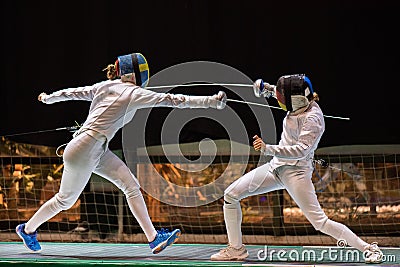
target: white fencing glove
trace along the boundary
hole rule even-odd
[[[254,93],[256,97],[260,97],[262,96],[268,98],[272,96],[275,96],[275,86],[265,82],[261,79],[257,79],[253,84],[253,87]]]
[[[38,97],[38,101],[40,101],[44,103],[47,103],[45,102],[46,100],[48,95],[47,94],[43,92],[44,93],[41,93]]]
[[[218,94],[216,94],[210,97],[210,107],[213,108],[220,109],[218,110],[225,108],[227,100],[227,96],[225,92],[223,91],[219,91]]]

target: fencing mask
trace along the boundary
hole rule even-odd
[[[149,67],[147,61],[144,56],[140,53],[133,53],[123,56],[119,56],[115,64],[117,71],[117,76],[119,76],[123,82],[131,82],[143,88],[147,86],[149,79]]]
[[[309,78],[303,74],[297,74],[293,75],[286,75],[279,78],[275,91],[279,106],[286,111],[295,111],[309,104],[309,99],[308,97],[314,93],[311,82]]]

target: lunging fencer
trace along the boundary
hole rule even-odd
[[[138,109],[154,107],[195,108],[210,108],[223,109],[226,104],[226,94],[222,91],[212,96],[191,96],[179,94],[159,93],[144,89],[149,81],[149,66],[144,56],[138,52],[127,55],[121,56],[106,68],[108,80],[89,86],[60,90],[50,94],[42,93],[38,96],[38,100],[47,104],[71,100],[80,100],[91,101],[88,117],[82,126],[65,148],[63,155],[64,167],[59,191],[55,196],[42,205],[29,221],[16,227],[16,231],[28,249],[32,251],[40,251],[41,247],[37,239],[37,229],[44,223],[62,211],[70,208],[78,199],[92,173],[98,174],[116,185],[125,195],[130,209],[147,237],[152,253],[157,254],[177,241],[182,232],[178,229],[170,231],[163,229],[156,231],[152,223],[137,179],[123,161],[108,149],[108,144],[118,130],[131,121]]]
[[[247,173],[231,184],[224,192],[224,203],[223,210],[229,244],[228,247],[211,256],[211,260],[225,261],[245,259],[249,254],[242,242],[242,234],[241,230],[242,214],[240,202],[244,198],[281,189],[285,189],[297,204],[314,228],[338,240],[343,240],[349,245],[363,252],[367,263],[378,263],[382,261],[383,255],[376,242],[369,244],[362,240],[346,226],[340,223],[330,220],[326,215],[319,204],[312,180],[314,152],[325,129],[325,125],[322,111],[317,102],[318,96],[313,90],[310,79],[302,74],[281,76],[275,87],[258,79],[254,84],[254,89],[257,96],[273,97],[277,99],[278,103],[287,113],[283,121],[283,131],[278,145],[265,144],[259,136],[255,135],[253,145],[255,149],[265,155],[273,156],[271,161]]]

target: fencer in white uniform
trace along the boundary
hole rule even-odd
[[[213,96],[191,96],[178,94],[158,93],[144,89],[149,80],[149,71],[147,61],[141,53],[134,53],[129,55],[119,57],[114,65],[109,65],[107,75],[109,80],[100,82],[93,85],[57,91],[48,95],[44,93],[39,95],[39,100],[47,104],[71,100],[80,100],[91,101],[89,113],[85,122],[66,147],[63,154],[64,168],[58,193],[44,204],[40,208],[26,224],[22,224],[17,227],[17,232],[29,249],[36,251],[42,249],[36,239],[36,233],[39,226],[60,212],[69,209],[78,199],[92,173],[98,174],[116,185],[125,195],[130,209],[146,235],[153,253],[158,253],[166,247],[176,241],[180,234],[179,228],[171,232],[161,231],[156,231],[149,216],[140,188],[139,182],[124,162],[108,149],[108,144],[118,130],[131,120],[138,109],[154,107],[195,108],[210,108],[223,109],[226,103],[226,94],[222,91]]]
[[[283,131],[278,145],[265,144],[259,136],[254,136],[253,146],[263,154],[273,156],[271,161],[247,173],[231,184],[224,192],[224,216],[229,244],[228,247],[211,256],[211,260],[243,260],[249,255],[242,241],[242,234],[241,229],[242,215],[240,201],[247,197],[262,194],[284,188],[297,204],[305,216],[311,223],[315,229],[333,237],[337,240],[344,240],[349,245],[365,252],[366,262],[381,262],[382,254],[376,243],[368,244],[361,239],[343,224],[330,220],[323,211],[318,201],[314,186],[311,179],[313,171],[313,156],[325,128],[323,113],[315,101],[319,97],[313,92],[311,81],[304,75],[288,75],[281,77],[278,81],[277,86],[261,85],[268,90],[260,93],[265,96],[272,95],[277,99],[280,106],[288,112],[283,121]],[[260,91],[260,82],[255,84]]]

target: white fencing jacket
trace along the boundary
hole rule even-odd
[[[303,112],[297,115],[291,114],[289,111],[283,121],[283,130],[280,141],[278,145],[271,145],[267,144],[265,149],[261,152],[267,155],[274,156],[270,163],[273,170],[279,166],[288,165],[305,166],[312,167],[312,160],[314,156],[314,152],[317,148],[322,135],[325,129],[325,124],[323,114],[318,104],[314,101],[312,101],[307,109]]]
[[[59,90],[42,98],[42,102],[49,104],[62,101],[73,100],[81,100],[92,101],[87,119],[83,124],[81,128],[76,134],[89,129],[104,135],[109,142],[118,130],[131,121],[137,110],[141,108],[154,107],[200,108],[216,107],[218,101],[214,98],[209,96],[190,96],[178,94],[158,93],[148,90],[143,89],[129,82],[122,82],[120,79],[104,81],[88,86]]]

